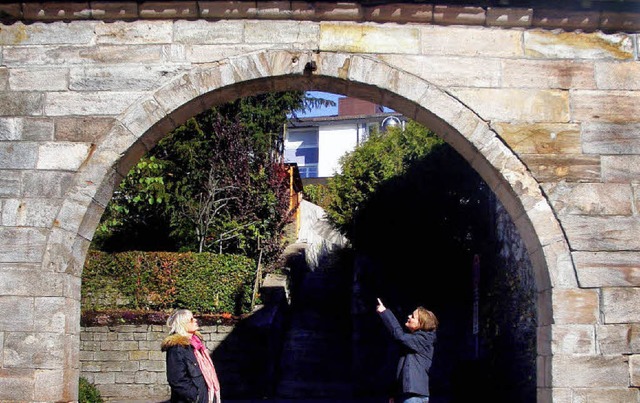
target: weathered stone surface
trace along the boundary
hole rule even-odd
[[[640,322],[640,306],[637,302],[640,297],[640,288],[620,287],[602,288],[603,315],[605,324],[626,323],[636,323]]]
[[[35,384],[34,377],[34,370],[22,369],[17,369],[7,368],[3,366],[3,368],[0,372],[0,400],[7,401],[33,401]]]
[[[26,262],[38,262],[42,257],[45,245],[47,233],[46,229],[24,228],[0,227],[0,262],[13,262],[17,263]]]
[[[38,151],[37,169],[43,169],[76,171],[89,155],[91,149],[91,145],[86,143],[77,143],[49,142],[40,145]]]
[[[571,117],[572,121],[597,122],[628,123],[640,122],[640,91],[601,91],[577,90],[571,92],[570,100],[571,110]]]
[[[116,63],[147,63],[160,62],[165,59],[165,48],[160,45],[153,46],[149,45],[143,47],[134,45],[126,46],[114,46],[106,45],[93,47],[71,46],[48,46],[26,47],[11,47],[3,50],[3,59],[6,64],[14,66],[31,65],[78,65],[100,64],[105,62]]]
[[[594,67],[593,62],[580,60],[558,60],[516,59],[501,59],[502,69],[502,86],[506,87],[523,88],[543,88],[560,89],[577,88],[592,89],[596,88],[596,83],[594,79]]]
[[[115,122],[114,118],[92,117],[60,117],[54,119],[55,125],[55,139],[61,141],[95,143],[102,139]]]
[[[569,95],[566,91],[522,89],[486,89],[456,88],[451,90],[454,95],[478,113],[486,120],[496,120],[502,122],[554,122],[563,123],[569,121]]]
[[[44,109],[47,116],[93,115],[97,116],[106,115],[116,115],[122,113],[127,107],[141,96],[141,93],[135,92],[58,92],[47,94],[46,103]]]
[[[64,371],[61,369],[48,370],[42,369],[38,369],[35,373],[35,380],[34,401],[46,401],[52,396],[59,396],[64,395],[65,384],[64,381]]]
[[[572,402],[597,402],[620,403],[635,402],[640,399],[640,392],[636,389],[620,387],[618,388],[608,388],[605,390],[600,390],[592,388],[578,389],[579,388],[573,390]]]
[[[595,79],[597,83],[597,88],[605,90],[640,90],[640,63],[636,62],[621,63],[619,62],[597,62],[595,65]]]
[[[245,25],[245,21],[217,21],[215,22],[203,20],[197,21],[175,21],[173,40],[177,43],[194,44],[202,45],[211,44],[237,44],[243,42]],[[269,24],[259,22],[257,24]],[[264,25],[259,26],[264,27]]]
[[[42,94],[35,92],[16,92],[0,91],[0,105],[3,105],[0,109],[0,116],[29,116],[42,115],[43,109],[44,98]]]
[[[556,325],[565,324],[593,324],[597,323],[599,314],[599,300],[597,290],[571,289],[556,290],[553,295],[553,311]]]
[[[633,41],[631,35],[620,34],[561,32],[537,30],[529,30],[524,33],[524,51],[527,56],[538,58],[596,59],[607,58],[626,60],[633,60]]]
[[[63,364],[64,351],[57,347],[63,345],[64,334],[32,332],[22,331],[21,332],[5,333],[5,339],[4,352],[5,356],[4,363],[6,367],[24,367],[35,366],[40,369],[61,369]]]
[[[169,20],[165,21],[139,21],[134,24],[119,21],[112,23],[97,23],[95,27],[96,43],[101,44],[144,44],[142,45],[172,43],[173,27],[173,22]]]
[[[9,70],[5,67],[0,67],[0,91],[4,91],[8,88],[9,76]],[[0,54],[0,62],[2,61],[2,57]]]
[[[578,183],[558,182],[556,183],[546,183],[542,185],[556,213],[560,215],[578,214],[581,215],[621,215],[630,216],[633,212],[633,194],[631,186],[627,184],[605,183]]]
[[[640,351],[640,325],[636,324],[621,324],[617,325],[598,325],[596,328],[596,337],[599,351],[603,354],[607,355],[616,354],[638,354]]]
[[[33,297],[19,296],[10,296],[2,295],[0,298],[0,307],[3,312],[10,312],[14,314],[12,316],[4,315],[0,316],[0,326],[4,329],[18,329],[22,332],[29,332],[33,331],[34,307],[34,301]],[[11,334],[5,330],[4,334],[5,344]],[[5,355],[3,368],[8,368]]]
[[[500,81],[500,63],[497,59],[487,58],[468,58],[440,56],[386,55],[381,55],[381,59],[401,69],[424,79],[433,84],[447,86],[476,87],[492,87],[498,85]]]
[[[23,173],[23,193],[25,197],[36,198],[59,198],[63,196],[71,185],[73,181],[73,173],[69,172],[51,171],[27,171]]]
[[[628,366],[625,358],[621,356],[582,356],[558,355],[554,357],[552,370],[553,382],[554,386],[558,387],[585,388],[595,388],[616,387],[628,382],[629,373]]]
[[[182,69],[178,66],[144,66],[108,67],[90,67],[71,68],[69,72],[69,89],[77,91],[142,91],[151,90],[163,85],[177,75]]]
[[[421,52],[406,52],[410,53],[421,53],[425,55],[446,55],[496,57],[513,57],[522,56],[522,33],[514,30],[504,30],[495,28],[423,26],[420,30],[420,35]]]
[[[392,27],[384,28],[373,25],[362,25],[343,23],[322,23],[320,26],[319,51],[324,51],[372,53],[402,53],[415,54],[420,53],[420,42],[419,44],[420,33],[418,28],[405,29],[397,27]]]
[[[640,124],[636,123],[630,124],[598,123],[582,123],[582,136],[581,134],[583,152],[587,154],[640,154]]]
[[[0,170],[0,197],[17,197],[21,195],[21,187],[22,183],[20,171],[4,170]]]
[[[41,140],[53,140],[53,123],[50,119],[34,118],[0,118],[0,140],[32,140],[36,141]]]
[[[551,343],[553,354],[595,354],[595,331],[593,325],[556,325],[554,328],[554,336]]]
[[[574,124],[550,124],[546,123],[530,124],[519,124],[495,123],[492,126],[506,143],[518,154],[575,154],[580,153],[580,135],[579,126]]]
[[[49,295],[53,295],[50,297],[36,297],[35,299],[34,330],[38,332],[59,333],[63,333],[69,330],[66,325],[67,319],[67,308],[66,298],[59,296],[63,294],[61,289],[57,297],[54,292],[45,293],[41,293],[40,296]],[[52,277],[61,279],[63,275],[61,274],[52,275]]]
[[[565,230],[572,249],[579,251],[611,251],[640,250],[640,238],[636,236],[640,230],[640,219],[637,217],[621,217],[617,216],[605,217],[595,217],[571,215],[560,217],[561,222]]]
[[[636,354],[629,357],[629,363],[631,378],[630,382],[631,386],[636,387],[640,386],[640,354]],[[638,397],[637,390],[634,396]]]
[[[583,287],[636,287],[640,286],[640,252],[634,251],[623,251],[619,252],[572,252],[579,283]]]
[[[19,91],[63,91],[68,89],[68,70],[65,68],[44,68],[40,69],[12,69],[9,80],[9,85],[12,90]]]
[[[80,45],[90,43],[93,38],[97,23],[89,21],[84,21],[80,22],[71,22],[63,24],[46,24],[41,22],[37,22],[32,24],[23,24],[21,21],[11,25],[3,25],[3,29],[0,32],[0,45],[36,45],[59,44],[73,44]]]
[[[6,199],[0,201],[1,210],[0,213],[0,224],[6,226],[11,226],[42,227],[47,228],[51,226],[59,208],[60,200],[50,199]]]
[[[601,157],[602,175],[602,180],[606,182],[635,183],[640,183],[640,155],[604,155]]]
[[[285,21],[277,22],[275,27],[273,21],[246,21],[244,27],[244,43],[249,44],[257,43],[274,44],[285,44],[289,45],[294,44],[299,47],[307,49],[310,44],[317,44],[321,33],[328,34],[327,29],[324,24],[319,26],[313,23],[302,21]],[[346,35],[353,35],[353,28],[347,32],[352,32]],[[322,48],[322,39],[319,44]],[[375,35],[375,29],[372,34]]]
[[[600,158],[595,156],[584,156],[579,154],[569,155],[556,154],[552,155],[546,155],[526,154],[521,157],[528,168],[529,168],[536,179],[541,182],[556,182],[564,180],[570,182],[596,182],[600,180]]]

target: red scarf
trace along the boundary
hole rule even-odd
[[[213,397],[216,398],[212,400],[220,403],[220,387],[216,371],[210,356],[206,348],[200,339],[194,335],[191,339],[191,344],[194,348],[195,355],[208,387],[209,393],[209,401],[211,402]]]

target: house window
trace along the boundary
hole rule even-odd
[[[286,162],[295,162],[298,166],[301,178],[310,178],[318,176],[318,163],[319,157],[318,134],[318,130],[315,126],[314,128],[294,129],[288,131],[285,143],[284,157]]]

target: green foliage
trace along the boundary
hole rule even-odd
[[[341,173],[328,180],[329,191],[331,195],[327,213],[329,220],[344,234],[351,239],[354,235],[352,231],[356,212],[360,206],[367,202],[379,188],[393,178],[403,175],[411,165],[425,156],[435,148],[442,145],[443,141],[436,136],[433,132],[413,121],[408,121],[404,131],[398,127],[391,127],[384,133],[374,132],[367,141],[350,153],[341,158],[340,163],[342,169]]]
[[[204,253],[141,252],[137,251],[111,254],[97,251],[90,251],[86,261],[82,277],[82,306],[84,310],[134,309],[165,310],[186,307],[200,313],[221,313],[225,312],[237,314],[245,313],[249,310],[256,265],[255,261],[244,256]]]
[[[319,206],[326,210],[330,206],[331,200],[331,193],[327,186],[320,184],[309,184],[304,186],[304,198],[310,202]]]
[[[99,391],[96,386],[92,384],[84,377],[79,377],[79,394],[78,403],[100,403],[104,402]]]

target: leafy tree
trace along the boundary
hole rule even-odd
[[[262,250],[267,261],[276,257],[281,249],[279,238],[288,219],[288,189],[287,174],[280,158],[281,154],[283,128],[289,116],[296,116],[295,112],[333,103],[327,100],[307,97],[300,91],[267,93],[241,99],[213,108],[191,119],[170,133],[136,165],[120,185],[108,207],[96,235],[94,247],[109,251],[134,250],[163,250],[206,251],[247,254],[254,257]]]

